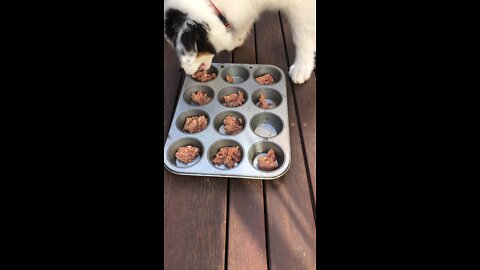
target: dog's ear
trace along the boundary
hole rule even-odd
[[[187,51],[193,51],[203,53],[208,53],[215,54],[216,51],[213,45],[208,39],[208,34],[207,30],[210,29],[208,25],[204,23],[192,22],[187,22],[187,29],[183,33],[180,39],[183,45]]]
[[[186,20],[186,14],[176,9],[169,9],[165,12],[164,17],[164,30],[165,36],[169,42],[173,45],[175,44],[175,40],[178,33],[184,24]]]

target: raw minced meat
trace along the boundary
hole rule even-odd
[[[267,154],[267,156],[258,158],[258,168],[265,171],[271,171],[276,169],[277,167],[278,169],[278,163],[276,159],[275,154],[273,150],[269,150]]]
[[[238,94],[236,93],[231,94],[226,96],[224,96],[224,105],[230,107],[237,107],[242,105],[245,101],[242,91],[238,91]]]
[[[227,116],[223,121],[223,122],[225,129],[225,133],[229,135],[234,135],[240,133],[243,129],[242,119],[241,118],[237,119],[235,117],[231,116]]]
[[[188,145],[190,146],[180,147],[179,147],[177,153],[176,151],[175,157],[180,161],[184,163],[190,163],[199,155],[200,149],[196,147],[192,146]]]
[[[183,130],[188,132],[190,133],[194,133],[199,132],[205,129],[208,123],[208,119],[204,116],[194,116],[192,117],[188,117],[186,120]]]
[[[234,81],[233,77],[227,74],[225,78],[225,80],[229,83],[234,83]]]
[[[270,85],[275,83],[274,79],[273,79],[272,75],[267,73],[266,75],[260,76],[255,79],[257,83],[261,84],[262,85]]]
[[[269,102],[263,94],[261,94],[259,98],[259,107],[260,107],[264,109],[271,109],[276,107],[276,104],[273,102]]]
[[[209,103],[211,100],[211,98],[205,93],[201,91],[197,91],[196,93],[192,93],[191,96],[192,101],[200,105],[203,105]]]
[[[216,78],[216,74],[214,73],[209,73],[211,74],[204,72],[206,71],[197,71],[191,76],[196,80],[202,82],[207,82],[212,80]]]
[[[228,168],[232,168],[236,165],[235,164],[240,162],[242,157],[241,154],[239,146],[234,146],[236,147],[224,147],[220,148],[213,160],[213,163],[218,166],[225,164]]]

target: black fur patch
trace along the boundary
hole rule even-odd
[[[197,52],[204,53],[208,53],[215,54],[216,51],[213,45],[209,42],[207,33],[208,25],[195,22],[192,24],[187,24],[187,28],[183,33],[180,39],[187,52],[195,52],[195,43],[197,47]],[[187,19],[187,14],[184,13],[176,9],[170,9],[166,12],[164,24],[166,38],[167,37],[174,45],[178,34],[185,24]]]
[[[208,38],[208,34],[206,30],[206,26],[202,24],[196,22],[193,24],[188,24],[186,32],[184,31],[180,39],[187,52],[188,51],[195,51],[195,43],[197,46],[197,52],[204,53],[208,53],[215,54],[216,51],[213,45],[209,42]]]
[[[164,23],[165,36],[166,35],[168,39],[174,43],[176,42],[174,42],[179,31],[181,29],[184,24],[186,20],[186,14],[176,9],[169,9],[166,13]]]

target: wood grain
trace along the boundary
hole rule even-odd
[[[300,120],[301,124],[300,127],[302,131],[305,148],[312,187],[312,189],[314,196],[314,201],[316,204],[316,91],[317,93],[316,84],[316,74],[312,71],[312,76],[306,83],[299,85],[293,84],[293,93],[296,100]],[[282,13],[281,19],[284,32],[286,47],[290,66],[294,63],[295,55],[295,48],[292,35],[291,28],[286,17]]]
[[[292,156],[292,164],[286,175],[276,181],[265,181],[265,185],[268,226],[269,256],[269,268],[274,270],[281,269],[289,270],[296,269],[316,269],[316,235],[314,218],[305,166],[305,162],[302,149],[297,120],[293,99],[291,86],[287,82],[290,129]],[[288,75],[288,68],[278,13],[266,13],[261,15],[260,20],[256,23],[257,57],[258,63],[272,64],[278,66]]]
[[[169,131],[171,119],[173,115],[175,109],[176,103],[176,99],[178,91],[180,81],[183,81],[183,73],[180,68],[179,63],[174,50],[171,45],[164,41],[164,73],[163,77],[164,81],[164,86],[163,90],[164,98],[164,130],[164,142],[165,142]]]
[[[226,206],[227,182],[222,179],[200,177],[180,176],[165,172],[164,193],[164,269],[170,270],[187,269],[224,269],[226,229]]]
[[[230,182],[228,232],[228,270],[263,270],[267,269],[267,259],[265,229],[265,224],[262,180],[231,179]],[[242,47],[236,49],[233,53],[233,58],[236,63],[255,63],[255,44],[254,35],[250,35],[246,40]]]
[[[315,154],[314,150],[316,130],[315,105],[313,98],[316,94],[315,83],[309,82],[299,87],[287,84],[291,142],[292,150],[292,162],[289,172],[279,180],[271,181],[245,180],[179,176],[164,170],[164,269],[234,269],[316,269],[316,232],[306,167],[307,162],[312,185],[315,191],[316,179]],[[291,39],[291,30],[283,18],[286,45],[283,41],[279,15],[275,13],[262,14],[260,21],[256,25],[256,36],[252,33],[244,45],[233,53],[223,52],[216,56],[213,61],[219,63],[227,63],[233,60],[237,63],[255,63],[255,58],[260,63],[277,65],[288,76],[288,62],[292,63],[294,56],[294,48]],[[185,76],[170,45],[165,44],[164,59],[164,111],[165,140],[178,97],[179,86]],[[305,143],[306,156],[303,155],[302,143]],[[300,122],[297,121],[296,111],[298,111]],[[316,202],[316,191],[312,198]],[[302,133],[304,142],[299,138]]]
[[[200,177],[192,177],[175,175],[164,169],[164,269],[168,270],[195,269],[216,270],[225,269],[226,218],[227,212],[227,181],[223,179]],[[178,62],[172,48],[167,43],[164,53],[165,78],[164,85],[164,125],[169,129],[171,118],[175,109],[179,83],[183,81],[183,71],[179,70]],[[164,133],[165,139],[168,133]]]

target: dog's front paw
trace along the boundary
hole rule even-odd
[[[289,74],[290,76],[292,81],[296,84],[302,84],[308,80],[311,76],[314,66],[293,64],[289,69]]]

